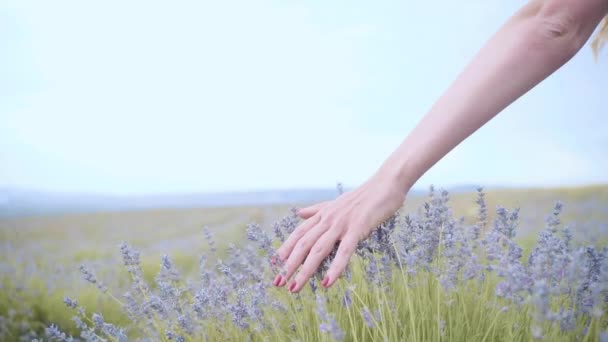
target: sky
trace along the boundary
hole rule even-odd
[[[483,44],[525,1],[286,1],[52,1],[8,0],[0,2],[0,187],[33,189],[49,191],[129,194],[234,191],[289,188],[329,188],[340,182],[352,188],[370,177],[413,128]],[[608,183],[608,52],[604,50],[596,63],[588,43],[574,59],[492,120],[440,161],[419,180],[416,187],[473,185],[494,186],[563,186]]]

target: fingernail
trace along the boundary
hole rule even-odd
[[[327,285],[329,281],[329,277],[326,275],[323,279],[321,283],[321,284],[323,287],[327,287]]]
[[[285,277],[281,277],[281,279],[278,285],[280,287],[284,286],[286,284],[287,280],[287,278]]]
[[[294,291],[297,285],[297,283],[298,282],[294,281],[290,284],[289,289],[289,291],[292,292]]]
[[[282,280],[282,279],[281,275],[277,275],[274,280],[273,283],[274,286],[278,286]]]

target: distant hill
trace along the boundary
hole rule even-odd
[[[0,217],[39,215],[75,212],[119,211],[151,209],[156,208],[182,208],[238,206],[286,204],[309,203],[331,199],[337,197],[336,189],[277,190],[246,192],[204,193],[180,194],[167,194],[136,196],[124,196],[80,193],[60,193],[18,189],[0,189]]]
[[[86,193],[70,193],[52,192],[11,188],[0,188],[0,217],[10,217],[23,216],[110,211],[127,211],[166,208],[182,208],[271,205],[282,204],[293,205],[317,202],[337,198],[337,189],[299,189],[265,190],[245,192],[197,193],[169,194],[139,195],[126,196]],[[459,186],[448,190],[452,193],[475,191],[476,186]],[[415,189],[409,192],[409,196],[414,196],[426,194],[427,190],[419,190]]]

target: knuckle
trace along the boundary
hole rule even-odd
[[[325,211],[323,214],[321,222],[327,225],[331,225],[331,223],[335,221],[337,217],[337,213],[334,211]]]
[[[290,275],[294,273],[297,269],[298,265],[295,261],[291,260],[287,260],[289,261],[285,264],[285,270],[288,275]]]
[[[325,248],[322,244],[318,243],[314,245],[311,250],[311,254],[316,255],[321,255],[324,253],[325,249]]]
[[[324,231],[334,230],[336,229],[342,231],[345,227],[346,219],[343,215],[331,214],[330,216],[326,216],[323,220],[321,220],[319,224],[322,225]]]
[[[297,240],[301,238],[304,234],[304,227],[305,226],[301,225],[295,229],[292,233],[290,237],[291,237],[295,240]]]
[[[291,234],[294,238],[298,239],[301,238],[306,230],[306,226],[303,222],[303,224],[300,224]]]
[[[323,217],[318,223],[317,225],[323,230],[321,231],[327,231],[332,225],[331,226],[331,222],[327,217]]]
[[[333,223],[334,229],[339,229],[337,230],[344,231],[348,226],[348,219],[346,216],[342,216],[338,218],[337,218],[334,223],[334,225]]]
[[[294,246],[298,240],[302,237],[302,230],[298,228],[295,229],[289,236],[285,242],[286,247],[287,246],[289,245]]]
[[[348,243],[344,245],[341,245],[337,252],[338,256],[345,258],[350,257],[350,256],[354,250],[354,247],[349,243]]]
[[[300,239],[296,245],[296,247],[299,251],[303,251],[309,249],[310,247],[311,241],[307,238],[303,237],[305,238]]]
[[[290,241],[286,241],[280,248],[277,252],[281,257],[283,259],[289,256],[290,253],[292,252],[296,242],[296,240],[292,240]]]
[[[320,226],[321,225],[325,228],[329,228],[336,219],[336,215],[337,214],[329,212],[331,213],[325,213],[319,222]]]
[[[372,231],[373,230],[361,230],[356,232],[357,240],[357,244],[358,242],[358,241],[362,241],[366,239],[371,235]]]

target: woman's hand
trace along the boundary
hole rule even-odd
[[[297,214],[305,220],[291,234],[277,251],[277,255],[284,264],[284,274],[278,274],[273,283],[276,286],[284,286],[302,265],[300,270],[288,287],[290,292],[299,292],[318,268],[323,260],[329,255],[336,243],[340,241],[337,253],[321,284],[326,288],[332,286],[345,269],[359,242],[368,237],[371,232],[400,208],[405,200],[405,190],[389,177],[383,177],[380,173],[376,175],[355,190],[343,194],[336,199],[300,209]]]
[[[342,195],[335,200],[322,203],[300,210],[299,215],[306,220],[295,230],[278,250],[278,256],[285,264],[285,274],[276,276],[274,284],[283,287],[302,264],[301,269],[289,286],[291,293],[300,291],[319,266],[322,261],[332,250],[336,242],[340,241],[339,250],[321,284],[325,287],[331,286],[343,272],[359,241],[366,238],[372,230],[392,215],[403,203],[406,191],[431,167],[458,144],[514,101],[559,68],[576,54],[601,20],[608,12],[608,4],[605,0],[569,1],[557,0],[552,1],[536,0],[526,5],[507,22],[485,45],[381,168],[390,172],[380,172],[354,191]]]

